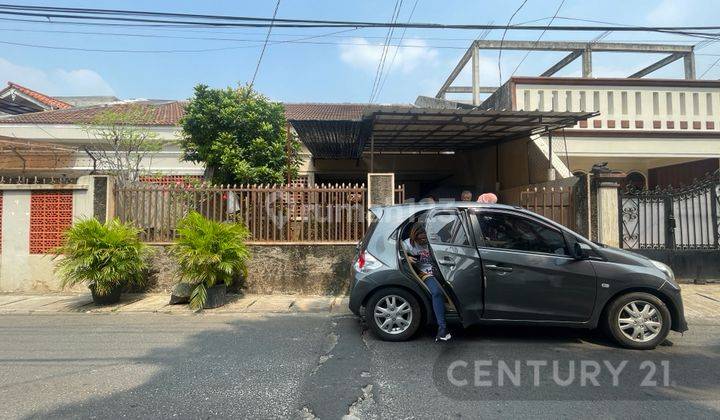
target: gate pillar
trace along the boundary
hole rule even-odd
[[[620,181],[626,177],[624,173],[609,172],[607,173],[596,173],[593,178],[597,186],[597,197],[596,201],[597,209],[597,231],[598,241],[613,247],[620,247],[620,207],[618,190],[620,187]]]

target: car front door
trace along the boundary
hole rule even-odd
[[[426,230],[430,247],[436,263],[442,277],[440,282],[445,288],[453,299],[459,314],[464,325],[470,325],[480,320],[482,316],[483,304],[482,271],[480,261],[477,250],[472,240],[465,213],[456,209],[437,209],[429,213],[426,222]]]
[[[472,213],[471,218],[485,275],[485,318],[492,319],[570,321],[585,321],[589,319],[594,307],[596,292],[596,276],[591,262],[587,260],[577,260],[571,256],[563,233],[555,227],[541,220],[519,212],[482,209]]]

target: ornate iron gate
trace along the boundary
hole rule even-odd
[[[620,225],[621,247],[629,249],[719,249],[718,237],[720,236],[718,214],[720,190],[720,171],[689,186],[646,191],[628,190],[620,192]]]

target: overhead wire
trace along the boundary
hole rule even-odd
[[[260,53],[253,75],[249,85],[250,88],[248,92],[252,91],[253,86],[261,64],[264,54],[266,50],[272,29],[272,24],[268,29],[267,34]],[[277,0],[274,10],[272,19],[271,24],[275,21],[281,0]]]
[[[378,91],[377,96],[379,96],[382,91],[391,71],[397,57],[399,51],[404,39],[407,29],[408,28],[403,28],[402,33],[398,42],[398,46],[395,49],[393,56],[391,60],[384,78],[383,78]],[[415,0],[415,1],[408,17],[408,22],[410,22],[418,4],[419,0]]]
[[[554,14],[548,23],[546,29],[542,31],[534,43],[533,48],[537,45],[547,31],[547,29],[554,21],[565,2],[565,0],[561,0],[561,1]],[[529,49],[519,63],[516,66],[511,74],[511,78],[514,75],[530,54],[533,51]],[[502,84],[502,79],[501,82]]]
[[[503,44],[508,30],[513,19],[518,12],[524,7],[528,0],[524,0],[519,6],[513,13],[509,19],[507,24],[503,32],[500,43],[500,47],[498,53],[498,67],[499,81],[499,85],[503,85],[501,64],[502,52]]]
[[[388,30],[386,38],[383,44],[383,49],[382,49],[371,91],[369,102],[373,104],[382,74],[384,64],[392,37],[395,28],[391,27]],[[403,0],[396,0],[395,6],[391,18],[391,22],[395,22],[399,15],[400,10],[402,6]]]

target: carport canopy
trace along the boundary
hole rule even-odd
[[[598,112],[564,112],[421,108],[404,106],[368,106],[357,120],[290,120],[303,142],[315,158],[360,158],[363,152],[385,153],[451,152],[475,149],[523,137],[550,132],[575,125],[580,121],[596,116]]]

